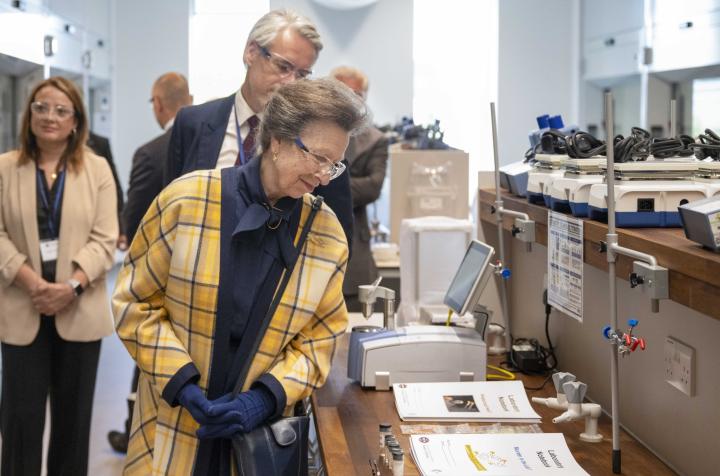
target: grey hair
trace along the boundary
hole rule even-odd
[[[306,17],[292,11],[284,9],[277,9],[269,12],[261,17],[255,24],[249,34],[246,44],[246,49],[251,43],[256,43],[262,47],[268,48],[280,32],[290,28],[298,32],[298,34],[310,42],[318,53],[322,50],[323,45],[316,27],[312,21]]]
[[[284,140],[293,140],[298,137],[307,125],[315,121],[327,121],[335,124],[347,132],[352,133],[367,125],[368,113],[364,101],[343,84],[335,80],[324,78],[322,79],[305,79],[283,85],[272,96],[265,109],[258,133],[262,150],[268,150],[272,138]]]

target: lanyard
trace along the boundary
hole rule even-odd
[[[238,118],[237,109],[234,104],[234,115],[236,127],[236,131],[238,143],[238,147],[239,153],[238,151],[239,163],[240,165],[244,165],[247,159],[245,156],[243,142],[240,130],[240,126]]]
[[[56,231],[55,220],[59,221],[59,209],[64,189],[65,171],[60,172],[58,180],[56,196],[53,202],[53,207],[51,211],[50,207],[48,194],[51,193],[47,191],[42,177],[43,172],[39,168],[37,171],[37,184],[43,206],[48,213],[48,227],[53,238],[58,238],[59,230]]]

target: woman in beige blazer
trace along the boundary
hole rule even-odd
[[[87,118],[79,91],[73,83],[61,77],[54,77],[41,82],[30,94],[21,123],[20,149],[0,156],[0,337],[2,352],[2,404],[0,408],[0,429],[2,433],[2,475],[40,475],[46,402],[49,395],[51,408],[51,431],[47,466],[48,474],[87,475],[90,420],[101,338],[112,333],[113,327],[106,290],[105,273],[112,267],[115,244],[118,234],[115,185],[107,162],[86,149]]]

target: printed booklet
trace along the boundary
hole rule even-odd
[[[502,381],[498,382],[478,381],[463,382],[403,383],[393,385],[395,401],[400,418],[404,421],[467,421],[513,423],[539,423],[541,418],[531,406],[522,383],[518,381]]]
[[[447,476],[508,475],[516,476],[525,474],[555,476],[589,476],[574,459],[561,433],[535,433],[531,434],[434,434],[410,436],[411,453],[420,473],[425,476]]]

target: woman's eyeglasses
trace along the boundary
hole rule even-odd
[[[310,157],[316,162],[320,169],[319,171],[321,175],[328,176],[330,181],[338,177],[344,172],[346,168],[344,163],[340,162],[335,163],[326,157],[322,155],[311,152],[304,144],[299,137],[294,139],[295,145],[304,153],[306,158]]]
[[[258,47],[263,56],[267,59],[274,69],[277,74],[282,77],[285,78],[293,74],[296,79],[303,79],[308,77],[312,74],[312,70],[299,68],[290,61],[278,54],[270,51],[265,47],[258,45]]]
[[[33,113],[42,116],[46,116],[50,117],[52,112],[60,119],[66,119],[72,116],[75,112],[73,108],[69,108],[65,106],[59,105],[52,106],[44,102],[37,101],[30,104],[30,108]]]

